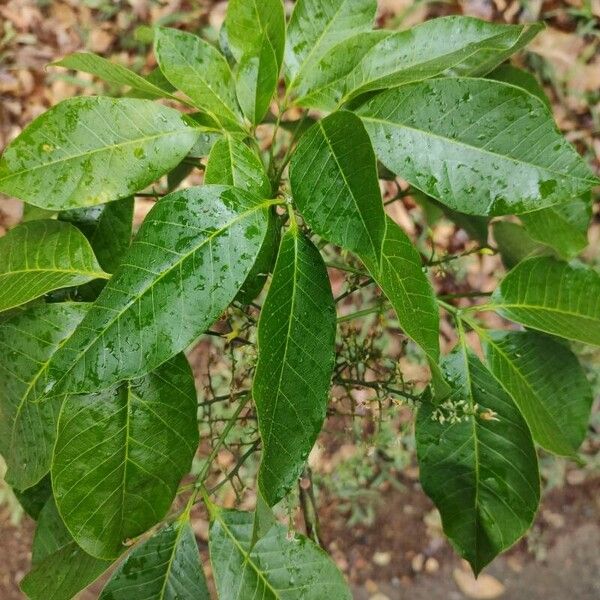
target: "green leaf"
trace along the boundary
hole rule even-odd
[[[368,136],[360,120],[350,112],[340,111],[330,115],[313,126],[302,138],[292,158],[290,168],[290,181],[294,200],[309,225],[315,232],[329,241],[358,254],[363,260],[367,258],[379,263],[385,228],[385,219],[377,175],[375,155]]]
[[[483,342],[486,356],[490,369],[514,399],[529,426],[535,441],[546,449],[559,455],[576,456],[576,452],[585,437],[593,397],[589,383],[574,354],[564,345],[547,336],[532,332],[479,332]]]
[[[243,112],[247,119],[254,124],[260,123],[265,115],[278,83],[280,67],[282,63],[285,40],[285,18],[282,0],[264,0],[260,2],[243,0],[231,0],[228,5],[226,24],[229,47],[238,64],[235,72],[237,96]]]
[[[134,199],[132,197],[97,206],[61,212],[59,216],[61,220],[70,222],[83,232],[89,241],[102,268],[110,273],[114,273],[119,265],[131,242],[133,221]]]
[[[272,506],[281,500],[296,482],[325,419],[335,355],[335,337],[336,329],[335,308],[327,271],[319,252],[311,242],[294,226],[283,235],[269,291],[262,309],[258,329],[259,358],[253,384],[253,397],[256,405],[262,442],[262,459],[258,476],[259,488],[267,503]]]
[[[518,68],[510,64],[503,64],[490,73],[488,77],[492,79],[510,84],[525,90],[539,99],[551,110],[551,103],[543,88],[533,74]]]
[[[219,509],[213,506],[211,513],[212,518],[209,536],[210,557],[219,600],[234,600],[240,598],[261,598],[265,600],[321,600],[328,598],[339,600],[351,600],[351,594],[345,581],[333,562],[324,551],[304,536],[296,535],[291,539],[285,526],[276,524],[252,547],[253,513]]]
[[[33,519],[37,521],[42,509],[52,494],[50,476],[46,475],[37,483],[33,486],[21,491],[13,488],[13,492],[26,513]]]
[[[215,184],[230,185],[254,193],[261,198],[267,198],[271,196],[271,185],[262,162],[258,155],[247,146],[240,137],[225,136],[214,144],[209,155],[206,167],[204,179],[204,184]]]
[[[537,98],[518,88],[503,83],[479,79],[447,78],[405,85],[376,96],[358,109],[372,140],[376,153],[384,165],[419,189],[453,209],[469,214],[484,215],[518,214],[562,203],[589,190],[597,180],[582,159],[557,130],[550,113]]]
[[[277,256],[281,235],[281,222],[272,209],[269,213],[267,229],[264,240],[253,266],[236,296],[236,301],[246,305],[251,303],[261,292],[266,282],[268,275],[273,269]]]
[[[332,0],[325,2],[318,0],[298,0],[288,24],[285,53],[286,75],[289,90],[294,90],[312,70],[316,69],[319,62],[329,49],[346,39],[361,32],[369,31],[372,27],[377,7],[377,0]]]
[[[552,249],[538,242],[531,237],[524,227],[516,223],[504,221],[498,221],[493,224],[493,232],[495,241],[505,266],[510,269],[522,261],[533,256],[544,254],[552,253]]]
[[[162,98],[166,97],[175,98],[160,86],[156,85],[150,80],[142,76],[119,64],[113,62],[95,54],[87,52],[75,52],[58,61],[51,63],[50,66],[59,66],[92,74],[97,76],[111,84],[118,86],[129,86],[135,90],[143,93],[145,98]]]
[[[343,65],[349,63],[341,57],[349,51],[354,42],[347,40],[324,56],[311,81],[304,81],[304,87],[309,91],[309,99],[298,101],[302,105],[331,110],[366,92],[385,89],[446,74],[454,76],[474,76],[487,73],[504,60],[527,44],[544,26],[538,25],[502,25],[462,16],[451,16],[431,20],[405,31],[382,34],[374,45],[369,43],[378,35],[373,31],[370,38],[364,37],[357,40],[367,44],[358,62],[341,78]]]
[[[238,62],[245,56],[251,55],[258,56],[262,48],[266,45],[272,49],[278,66],[282,64],[285,41],[285,18],[282,0],[230,0],[228,4],[226,22],[229,47],[233,55]]]
[[[581,264],[568,264],[549,257],[535,257],[522,262],[509,272],[492,296],[490,307],[498,311],[507,318],[529,327],[562,337],[600,346],[600,273]]]
[[[241,190],[224,186],[202,186],[175,192],[161,199],[148,214],[120,268],[101,293],[85,319],[51,364],[46,391],[51,394],[62,388],[71,392],[94,391],[126,379],[143,375],[190,345],[214,322],[232,301],[252,267],[262,245],[267,227],[269,201],[262,202],[257,197]]]
[[[83,284],[98,278],[105,279],[109,277],[101,268],[85,236],[73,225],[53,220],[37,220],[20,224],[0,239],[0,311],[20,306],[53,290]]]
[[[186,94],[197,107],[205,111],[226,129],[241,129],[242,117],[237,102],[234,82],[231,70],[225,58],[211,45],[194,34],[170,28],[158,28],[155,30],[154,45],[155,52],[161,70],[167,79],[177,88]]]
[[[26,309],[18,309],[15,314],[0,323],[0,377],[2,381],[2,392],[0,396],[0,450],[8,465],[6,479],[15,489],[24,490],[37,484],[49,470],[52,451],[55,439],[55,429],[62,398],[56,398],[40,403],[36,388],[39,380],[52,356],[72,332],[87,312],[88,305],[81,303],[58,303],[54,304],[44,304]]]
[[[576,199],[568,203],[521,215],[521,219],[526,229],[534,239],[555,249],[561,257],[568,259],[572,258],[581,252],[588,244],[587,232],[592,214],[591,194],[587,194],[585,198]]]
[[[178,600],[188,598],[199,600],[210,600],[202,568],[200,564],[197,544],[188,516],[186,515],[173,523],[161,529],[147,540],[136,546],[114,573],[100,594],[99,600]]]
[[[84,552],[74,541],[69,534],[57,511],[54,500],[50,498],[43,509],[35,533],[33,544],[32,569],[21,582],[20,587],[31,600],[63,600],[72,598],[94,581],[110,566],[110,562],[92,557]]]
[[[401,326],[407,335],[420,345],[432,363],[437,364],[439,356],[439,312],[432,286],[423,270],[419,253],[402,230],[391,218],[387,217],[385,237],[379,264],[370,260],[364,261],[369,271],[393,306]]]
[[[124,197],[143,188],[176,166],[186,155],[198,137],[187,116],[148,100],[124,98],[116,99],[101,97],[79,97],[63,101],[33,121],[5,150],[0,161],[0,191],[46,209],[62,210],[104,203]]]
[[[279,67],[276,61],[276,57],[271,46],[265,43],[257,56],[251,55],[244,55],[235,70],[236,92],[239,104],[246,118],[254,125],[260,124],[268,110],[279,80]]]
[[[468,561],[476,575],[500,553],[508,548],[523,535],[532,523],[540,498],[540,486],[536,452],[528,427],[512,399],[475,355],[464,347],[458,347],[443,360],[442,367],[453,387],[453,393],[441,406],[426,399],[417,412],[416,437],[421,483],[425,491],[433,500],[441,514],[444,531],[462,557]]]
[[[22,222],[26,222],[35,220],[50,219],[56,215],[56,211],[48,210],[41,208],[31,204],[23,204],[23,211]]]
[[[316,67],[307,71],[299,85],[297,85],[294,91],[296,98],[294,102],[297,106],[318,108],[324,111],[332,111],[342,104],[343,92],[347,78],[372,48],[392,34],[390,30],[374,30],[361,32],[345,39],[333,47],[321,58]]]
[[[61,410],[52,465],[53,490],[59,512],[72,536],[87,553],[100,558],[114,558],[122,551],[124,542],[142,533],[162,519],[171,505],[182,476],[187,473],[198,444],[197,403],[193,374],[184,356],[180,354],[145,377],[94,394],[67,396]]]

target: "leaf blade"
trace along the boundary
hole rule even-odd
[[[122,550],[124,541],[140,534],[162,519],[170,506],[182,476],[188,471],[198,443],[198,432],[196,419],[197,403],[193,375],[185,357],[179,355],[149,375],[94,394],[68,396],[62,407],[52,465],[52,479],[54,495],[59,512],[72,537],[87,553],[99,558],[115,558]]]
[[[284,497],[298,478],[325,419],[331,377],[334,364],[335,334],[335,307],[326,269],[318,249],[293,226],[283,235],[269,291],[261,312],[258,329],[259,358],[253,384],[253,397],[256,404],[263,447],[263,454],[258,476],[259,489],[267,502],[271,507]]]
[[[451,208],[468,214],[485,215],[518,214],[559,204],[590,189],[596,180],[584,161],[557,131],[550,114],[537,98],[518,88],[494,81],[464,78],[448,78],[410,84],[380,94],[359,108],[357,112],[364,122],[378,156],[384,165],[427,194],[437,199]]]
[[[62,398],[55,398],[41,403],[36,393],[36,385],[52,357],[84,317],[89,306],[83,303],[57,303],[38,306],[27,309],[21,309],[14,315],[0,323],[0,346],[4,351],[0,357],[0,369],[4,383],[4,391],[0,396],[0,411],[3,417],[0,421],[0,448],[8,466],[7,481],[17,489],[24,490],[36,485],[49,470],[55,437],[55,428]]]
[[[528,331],[514,332],[491,332],[482,335],[486,357],[491,370],[513,398],[524,416],[536,442],[551,452],[566,456],[576,456],[577,449],[585,437],[593,396],[588,382],[576,358],[567,347],[544,335]]]
[[[522,262],[509,272],[491,297],[490,307],[507,318],[537,330],[594,345],[600,345],[600,275],[597,271],[579,264],[564,263],[551,257],[535,257]]]
[[[100,594],[99,600],[174,600],[191,596],[200,600],[210,600],[203,571],[200,565],[196,540],[188,517],[184,517],[161,529],[147,540],[136,546],[115,571]]]
[[[379,263],[385,230],[385,218],[377,177],[375,156],[367,132],[355,115],[346,111],[340,111],[330,115],[316,124],[303,135],[290,163],[290,180],[293,196],[303,216],[314,231],[326,239],[356,253],[362,258],[368,257]]]
[[[84,284],[95,279],[107,279],[109,275],[102,270],[90,245],[81,232],[72,225],[52,220],[37,220],[24,223],[14,228],[0,239],[0,312],[19,306],[57,289]]]
[[[300,83],[307,72],[316,65],[325,53],[336,44],[357,33],[371,29],[377,7],[376,0],[334,0],[325,4],[317,0],[301,0],[295,4],[293,13],[288,24],[285,52],[286,75],[289,82],[288,89],[291,90]]]
[[[115,99],[103,97],[80,97],[62,101],[32,122],[5,150],[0,161],[0,191],[42,208],[62,210],[100,204],[124,197],[141,189],[177,165],[185,156],[194,143],[198,135],[182,113],[147,100],[125,98]]]
[[[86,318],[51,364],[46,377],[47,392],[53,394],[67,389],[71,392],[93,391],[148,372],[187,347],[212,324],[233,299],[250,270],[261,247],[267,226],[269,202],[259,203],[254,195],[228,186],[201,186],[172,193],[157,203],[146,218],[121,266],[97,299]],[[195,302],[195,311],[186,310],[187,302]],[[111,358],[106,355],[107,345],[111,347]]]
[[[218,593],[221,600],[232,600],[237,597],[260,597],[270,600],[319,600],[328,597],[344,600],[350,600],[351,596],[343,577],[329,557],[318,547],[305,537],[298,535],[290,541],[286,528],[276,523],[252,548],[253,514],[230,510],[223,510],[213,507],[209,538],[209,550]],[[236,569],[227,568],[235,560]]]
[[[463,347],[458,347],[444,359],[442,367],[453,384],[453,393],[444,405],[452,404],[457,413],[445,419],[443,410],[430,400],[423,403],[417,413],[416,433],[421,482],[425,491],[434,501],[441,513],[444,530],[460,554],[468,560],[476,575],[498,554],[507,549],[526,532],[534,518],[540,498],[540,486],[536,452],[528,427],[512,399],[475,355]]]
[[[196,35],[179,30],[163,27],[155,29],[154,44],[155,53],[161,70],[167,79],[178,89],[185,93],[197,107],[205,111],[226,129],[231,128],[238,131],[241,127],[241,116],[236,98],[233,77],[227,61],[216,49]]]

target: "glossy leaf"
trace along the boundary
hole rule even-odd
[[[246,118],[254,125],[260,124],[268,110],[279,80],[279,67],[276,61],[276,57],[271,46],[266,43],[262,46],[259,55],[244,55],[235,70],[236,91],[239,104]]]
[[[225,128],[239,129],[242,118],[237,102],[233,77],[227,61],[214,47],[194,34],[170,28],[156,28],[154,39],[154,48],[161,71],[174,86],[186,94],[197,107],[205,111]]]
[[[241,190],[224,186],[203,186],[175,192],[161,199],[148,214],[120,268],[101,293],[85,319],[51,364],[47,383],[55,389],[46,388],[49,394],[63,388],[72,392],[91,391],[147,373],[190,345],[214,322],[234,298],[253,265],[263,242],[267,225],[269,202],[259,203],[255,196]]]
[[[145,187],[177,165],[186,155],[198,136],[187,117],[176,111],[147,100],[125,98],[115,99],[104,97],[79,97],[63,101],[33,121],[5,150],[0,161],[0,191],[43,208],[61,210],[100,204],[124,197]]]
[[[88,305],[81,303],[40,304],[26,310],[20,309],[0,324],[0,450],[8,466],[6,480],[15,488],[24,490],[37,484],[48,471],[55,439],[55,429],[62,398],[58,397],[41,403],[37,394],[36,385],[52,356],[73,331],[86,313]]]
[[[306,72],[302,80],[294,91],[296,98],[294,102],[297,106],[317,108],[326,111],[332,111],[341,105],[347,78],[372,48],[392,34],[390,30],[374,30],[361,32],[345,39],[328,50],[315,67]]]
[[[453,387],[452,395],[440,406],[430,401],[424,401],[418,411],[416,426],[416,437],[421,485],[435,503],[441,514],[444,531],[458,551],[470,564],[475,574],[521,537],[531,525],[540,500],[540,487],[536,452],[528,427],[512,399],[475,355],[463,347],[459,347],[444,359],[442,367]]]
[[[551,105],[550,101],[541,85],[533,74],[518,68],[510,64],[503,64],[490,73],[488,77],[492,79],[510,84],[525,90],[539,99],[551,110]]]
[[[57,507],[71,535],[86,552],[100,558],[114,558],[122,551],[124,542],[142,533],[162,519],[171,505],[182,476],[188,472],[198,444],[197,403],[193,374],[184,356],[180,354],[147,376],[94,394],[67,396],[61,410],[52,466],[52,481]]]
[[[289,91],[299,85],[308,74],[317,67],[320,60],[328,50],[345,39],[361,32],[369,31],[372,27],[377,7],[377,0],[330,0],[326,2],[319,0],[298,0],[288,24],[285,53],[286,73]]]
[[[549,257],[535,257],[522,262],[509,272],[494,293],[491,300],[491,306],[507,318],[532,328],[562,337],[600,346],[600,274],[593,269],[580,264],[568,264]]]
[[[420,255],[401,228],[387,216],[385,237],[379,265],[369,260],[364,261],[369,271],[393,306],[401,326],[407,335],[420,345],[433,364],[437,364],[439,356],[439,312],[432,287],[422,269]]]
[[[280,67],[282,63],[285,40],[285,18],[282,0],[261,0],[260,2],[243,0],[231,0],[228,5],[226,23],[229,48],[238,63],[235,73],[238,100],[246,118],[254,124],[260,123],[266,113],[278,83]]]
[[[92,557],[84,552],[71,538],[58,513],[53,499],[50,499],[41,512],[33,543],[32,569],[21,582],[20,587],[31,600],[63,600],[72,598],[94,581],[110,566],[110,562]]]
[[[163,87],[156,85],[150,80],[119,64],[92,53],[86,52],[76,52],[50,64],[50,66],[59,66],[74,70],[92,74],[111,84],[118,86],[129,86],[133,89],[143,93],[146,98],[160,98],[169,97],[174,98]]]
[[[497,247],[501,255],[503,264],[510,270],[521,261],[531,257],[549,253],[552,254],[552,249],[538,242],[532,238],[522,225],[516,223],[504,221],[498,221],[493,224],[493,232]]]
[[[552,453],[574,457],[585,436],[593,396],[590,386],[582,369],[573,353],[564,345],[547,336],[529,331],[528,332],[493,332],[482,334],[486,357],[491,370],[514,399],[525,418],[536,442]]]
[[[428,21],[405,31],[389,33],[385,35],[373,32],[370,37],[358,38],[359,44],[367,43],[359,60],[342,78],[342,71],[349,61],[341,57],[352,55],[353,40],[347,40],[323,57],[311,81],[306,81],[304,87],[308,89],[309,99],[299,101],[301,105],[331,110],[359,95],[370,91],[385,89],[446,74],[454,76],[473,76],[487,73],[513,53],[527,44],[541,29],[541,25],[503,25],[490,23],[470,17],[451,16]],[[370,43],[376,36],[380,37],[374,45]]]
[[[271,185],[268,178],[261,160],[258,155],[247,146],[239,137],[225,136],[214,144],[211,150],[206,167],[204,179],[204,184],[215,184],[230,185],[256,194],[259,198],[263,199],[271,197]]]
[[[293,226],[283,237],[268,294],[262,309],[258,329],[259,358],[253,384],[253,397],[257,408],[262,444],[262,459],[258,477],[259,488],[268,504],[272,506],[281,500],[295,484],[325,419],[334,360],[336,323],[334,302],[325,265],[315,246]]]
[[[253,524],[253,513],[219,509],[213,506],[211,512],[211,523],[209,537],[210,557],[219,600],[232,600],[240,598],[262,598],[266,600],[321,600],[325,598],[340,600],[351,600],[351,595],[342,575],[324,551],[304,536],[296,535],[290,539],[287,528],[279,524],[275,525],[251,547]]]
[[[173,523],[161,529],[145,541],[135,547],[113,574],[99,596],[99,600],[178,600],[188,598],[199,600],[206,600],[210,599],[202,569],[200,565],[197,543],[188,516],[184,516]]]
[[[71,223],[83,232],[91,245],[102,268],[110,273],[114,273],[131,243],[133,219],[134,199],[133,197],[93,207],[63,211],[60,215],[60,219]]]
[[[229,47],[233,55],[238,62],[245,56],[251,55],[258,56],[263,46],[268,45],[272,50],[278,66],[282,64],[285,41],[285,19],[283,5],[281,0],[230,0],[227,9],[227,33]]]
[[[99,265],[93,251],[84,235],[75,226],[53,220],[37,220],[24,223],[16,227],[0,238],[0,311],[16,307],[56,289],[83,284],[98,278],[105,279],[109,277]]]
[[[372,140],[377,155],[384,165],[419,189],[453,209],[469,214],[484,215],[518,214],[562,203],[590,189],[597,181],[584,161],[558,132],[550,114],[537,98],[518,88],[500,82],[465,78],[446,78],[405,85],[376,96],[358,109]]]
[[[385,229],[385,216],[377,176],[375,156],[368,136],[360,120],[350,112],[339,111],[316,123],[302,138],[292,158],[290,169],[290,181],[294,200],[312,230],[329,241],[358,254],[363,260],[367,257],[373,261],[379,262]]]
[[[560,256],[567,259],[572,258],[581,252],[588,244],[587,232],[592,214],[591,198],[588,193],[586,198],[580,198],[564,204],[525,214],[520,217],[526,229],[533,238],[556,249]]]

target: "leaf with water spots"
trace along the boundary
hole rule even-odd
[[[490,307],[499,312],[507,318],[532,328],[565,338],[600,346],[600,274],[594,269],[579,263],[566,263],[551,257],[535,257],[522,262],[507,274],[491,298]]]
[[[382,31],[369,32],[346,40],[329,51],[322,59],[317,68],[312,70],[298,91],[298,104],[326,110],[332,110],[360,95],[372,91],[385,89],[446,74],[454,76],[475,76],[485,74],[528,43],[541,29],[542,25],[507,25],[491,23],[470,17],[460,16],[451,16],[428,21],[410,29],[398,32]],[[356,46],[362,46],[360,54],[356,54]]]
[[[188,472],[198,444],[197,401],[193,375],[185,357],[178,355],[148,375],[93,394],[67,396],[61,409],[51,471],[55,499],[60,514],[73,538],[87,553],[99,558],[114,558],[122,551],[124,542],[142,533],[162,519],[171,505],[181,478]]]
[[[574,456],[585,437],[593,397],[589,383],[577,359],[567,346],[547,336],[533,332],[494,332],[480,331],[481,336],[490,369],[514,399],[525,418],[536,442],[551,452],[566,456]]]
[[[115,272],[122,258],[129,247],[131,242],[133,223],[134,199],[131,197],[97,206],[60,212],[59,219],[71,223],[81,230],[89,241],[102,268],[111,273]]]
[[[452,386],[452,392],[442,405],[432,402],[430,397],[424,400],[418,411],[415,431],[421,483],[440,511],[444,531],[463,558],[469,561],[475,574],[522,536],[531,525],[540,500],[540,485],[536,452],[528,427],[513,400],[476,356],[462,344],[443,360],[442,368]]]
[[[5,150],[0,159],[0,191],[43,208],[61,210],[99,204],[122,198],[142,189],[176,166],[186,155],[198,137],[191,120],[177,111],[148,100],[125,98],[116,99],[104,97],[80,97],[62,101],[33,121]]]
[[[197,108],[204,110],[224,128],[240,130],[243,119],[236,99],[235,86],[231,70],[226,60],[217,49],[194,34],[179,30],[161,27],[155,29],[154,42],[154,49],[161,70],[167,79],[178,89],[185,93]]]
[[[466,78],[446,78],[410,84],[384,92],[369,100],[357,110],[371,137],[377,156],[385,166],[417,188],[453,209],[469,214],[482,215],[519,214],[567,202],[590,189],[597,181],[585,162],[557,130],[550,113],[540,100],[523,90],[500,82]]]
[[[178,600],[189,598],[196,600],[211,600],[201,565],[195,536],[189,519],[189,515],[185,514],[174,522],[160,529],[148,539],[135,547],[117,568],[99,596],[99,600]]]
[[[346,39],[358,33],[368,31],[372,28],[377,8],[377,0],[330,0],[326,2],[319,0],[300,0],[295,3],[293,12],[288,24],[285,53],[286,80],[287,78],[289,91],[301,84],[310,71],[316,69],[319,62],[329,49]]]
[[[253,513],[221,509],[211,505],[211,522],[209,536],[209,550],[219,600],[235,600],[241,598],[261,598],[265,600],[321,600],[328,598],[339,600],[351,600],[351,594],[343,577],[333,562],[322,549],[305,537],[297,534],[292,537],[285,526],[276,524],[252,546]]]
[[[161,86],[155,84],[150,80],[121,65],[89,52],[76,52],[50,64],[50,66],[60,66],[65,68],[92,74],[115,86],[127,86],[149,98],[163,98],[167,97],[177,99]]]
[[[15,488],[24,490],[37,484],[49,470],[55,437],[55,429],[62,396],[40,403],[35,385],[43,375],[49,361],[83,318],[89,306],[83,303],[58,303],[53,304],[43,304],[25,309],[17,309],[14,315],[0,322],[0,374],[2,382],[2,392],[0,396],[0,450],[8,466],[6,480]]]
[[[258,476],[258,484],[264,498],[270,506],[280,501],[296,483],[325,419],[334,361],[336,323],[334,302],[326,269],[319,252],[309,239],[300,233],[295,225],[283,235],[268,294],[262,309],[258,329],[259,358],[253,384],[253,397],[256,404],[262,443],[262,459]]]
[[[226,186],[206,185],[175,192],[158,201],[145,219],[129,251],[79,327],[51,363],[44,385],[48,393],[94,391],[147,373],[190,345],[214,322],[233,300],[254,264],[264,239],[271,202],[262,201],[249,192]]]
[[[71,537],[58,513],[54,500],[51,498],[41,511],[33,542],[32,568],[21,581],[20,588],[31,600],[66,600],[74,597],[100,576],[110,566],[111,562],[93,557],[83,551]]]
[[[303,135],[293,155],[290,166],[290,182],[294,200],[312,230],[329,241],[358,254],[363,260],[367,257],[379,263],[386,224],[377,176],[375,155],[366,131],[359,118],[347,111],[340,111],[330,115],[317,123]]]
[[[282,0],[260,0],[262,1],[232,0],[228,3],[226,25],[229,48],[238,63],[235,68],[236,90],[239,103],[247,119],[254,124],[260,123],[266,113],[277,86],[283,55],[285,40],[285,18]]]
[[[81,285],[96,279],[106,279],[110,277],[101,268],[87,239],[77,228],[70,224],[52,220],[36,220],[20,224],[0,239],[0,311],[16,307],[35,299],[51,291],[67,287]]]

